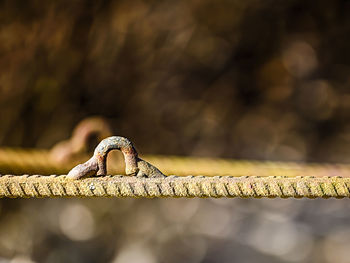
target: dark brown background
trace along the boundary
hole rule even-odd
[[[130,138],[142,153],[203,156],[286,161],[350,162],[350,1],[257,1],[223,1],[28,1],[10,0],[0,2],[0,145],[48,148],[69,136],[74,126],[84,117],[98,115],[108,118],[117,134]],[[349,262],[349,201],[267,200],[61,200],[1,201],[0,254],[6,262],[169,262]],[[71,228],[64,226],[66,221],[71,222]]]

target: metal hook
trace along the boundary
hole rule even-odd
[[[87,152],[88,142],[92,135],[97,135],[99,140],[108,136],[112,135],[111,128],[108,122],[104,118],[97,116],[89,117],[84,119],[75,127],[71,138],[67,140],[57,143],[50,151],[50,158],[55,162],[63,164],[74,160],[83,153]]]
[[[130,140],[124,137],[117,136],[113,136],[105,139],[101,141],[95,149],[94,154],[86,163],[80,164],[75,167],[68,173],[67,177],[73,179],[77,179],[88,176],[97,174],[98,175],[107,175],[107,166],[106,162],[108,153],[112,150],[118,149],[123,153],[125,161],[125,169],[126,175],[132,175],[140,177],[166,177],[161,171],[151,164],[145,161],[138,157],[138,153]]]

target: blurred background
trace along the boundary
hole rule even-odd
[[[99,115],[108,119],[116,134],[129,137],[143,154],[182,155],[282,161],[348,163],[350,159],[350,1],[316,1],[287,0],[283,1],[236,0],[140,1],[33,1],[6,0],[0,2],[0,146],[35,148],[50,148],[59,141],[69,138],[75,125],[85,117]],[[350,262],[349,200],[248,200],[240,199],[226,200],[172,199],[162,200],[104,199],[2,200],[0,204],[0,262],[24,263],[29,262],[145,262]]]

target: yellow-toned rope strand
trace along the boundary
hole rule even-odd
[[[189,174],[210,176],[217,175],[246,176],[244,175],[257,176],[286,176],[290,177],[301,176],[313,176],[317,177],[334,176],[350,177],[350,165],[340,164],[305,164],[285,162],[253,161],[190,157],[168,156],[141,155],[141,157],[154,165],[166,174],[175,174],[181,176],[185,176]],[[27,173],[32,174],[38,173],[47,175],[55,173],[60,174],[64,174],[77,164],[85,161],[91,156],[83,156],[77,160],[67,163],[58,163],[51,159],[48,150],[9,148],[0,148],[0,173],[21,174]],[[116,152],[111,152],[109,157],[108,172],[112,174],[119,174],[124,172],[123,161],[122,156]]]
[[[7,175],[2,175],[0,178],[0,197],[9,197],[13,198],[18,197],[144,197],[148,198],[159,197],[235,197],[253,198],[270,197],[270,198],[277,197],[286,198],[290,197],[299,198],[305,197],[310,198],[314,198],[318,197],[325,198],[333,197],[337,198],[350,197],[350,178],[336,177],[271,177],[242,177],[220,176],[211,177],[199,176],[190,176],[184,177],[170,176],[166,178],[141,178],[125,176],[110,176],[89,178],[77,180],[67,179],[65,175],[58,176],[54,175],[50,176],[28,175],[17,176]]]

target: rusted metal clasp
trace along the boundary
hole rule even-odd
[[[76,126],[70,139],[58,143],[50,150],[50,158],[55,162],[60,164],[64,164],[69,163],[79,158],[83,154],[88,152],[88,147],[89,141],[92,137],[96,137],[99,141],[107,137],[112,135],[112,130],[108,122],[104,118],[97,116],[93,116],[95,117],[90,117],[83,120]]]
[[[138,157],[138,153],[130,140],[124,137],[117,136],[113,136],[105,139],[101,141],[95,149],[93,156],[86,162],[75,167],[68,173],[67,177],[73,179],[77,179],[88,176],[95,175],[107,175],[107,166],[106,162],[108,153],[112,150],[118,149],[123,153],[125,161],[125,169],[126,175],[132,175],[140,177],[166,177],[161,171],[151,164],[145,161]]]

